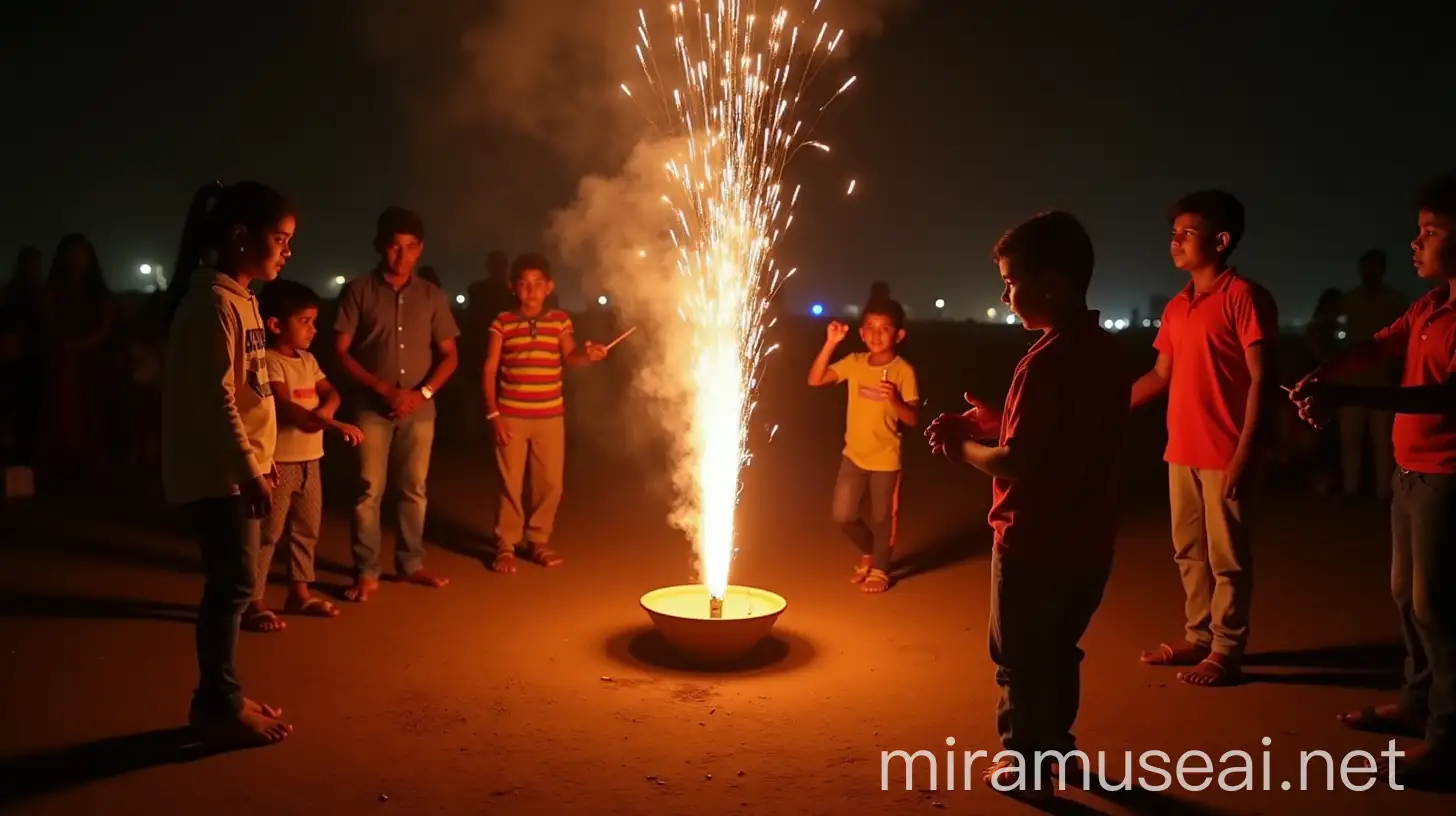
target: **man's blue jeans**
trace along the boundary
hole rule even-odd
[[[399,421],[368,411],[361,411],[356,420],[365,438],[359,447],[361,488],[355,504],[351,527],[352,549],[357,577],[374,580],[380,576],[381,526],[381,503],[390,481],[400,495],[396,511],[397,532],[396,564],[402,576],[424,568],[424,533],[427,505],[426,488],[435,428],[434,416],[416,414]]]

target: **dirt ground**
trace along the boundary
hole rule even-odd
[[[1034,811],[975,782],[970,790],[932,790],[922,763],[910,787],[898,762],[882,791],[881,751],[933,751],[944,761],[948,736],[958,751],[995,750],[995,687],[986,647],[987,590],[986,481],[915,452],[908,463],[900,548],[904,577],[887,595],[866,597],[845,581],[855,556],[827,519],[844,395],[828,393],[805,399],[749,471],[734,582],[772,589],[789,599],[772,639],[732,671],[702,672],[683,666],[657,638],[637,600],[646,590],[692,580],[692,556],[640,465],[606,435],[573,433],[567,495],[557,540],[567,564],[500,577],[486,571],[473,532],[488,529],[494,504],[487,449],[452,441],[439,446],[431,479],[431,564],[454,580],[441,592],[393,585],[334,620],[291,620],[284,634],[244,634],[239,660],[249,696],[284,707],[297,731],[281,746],[204,758],[179,750],[178,734],[195,676],[191,621],[200,588],[199,557],[140,500],[121,508],[48,502],[7,509],[0,539],[0,669],[5,713],[0,742],[0,808],[17,813],[598,813],[649,814],[911,812],[1010,814]],[[1376,785],[1367,791],[1327,790],[1322,761],[1314,762],[1308,790],[1298,790],[1300,751],[1381,751],[1384,740],[1340,728],[1335,713],[1377,701],[1396,685],[1400,653],[1387,589],[1388,541],[1384,511],[1373,504],[1340,507],[1283,486],[1270,492],[1259,536],[1251,682],[1233,689],[1195,689],[1137,661],[1137,650],[1180,635],[1181,603],[1155,451],[1144,460],[1127,510],[1112,584],[1086,638],[1082,711],[1076,731],[1083,751],[1105,751],[1107,776],[1123,778],[1124,752],[1203,750],[1218,763],[1225,751],[1269,753],[1269,790],[1217,791],[1067,792],[1056,813],[1449,813],[1450,799]],[[345,515],[334,509],[322,544],[323,583],[342,585],[347,554]],[[1149,785],[1163,781],[1133,766]]]

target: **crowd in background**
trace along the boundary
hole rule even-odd
[[[150,472],[158,467],[160,427],[160,384],[165,341],[162,292],[116,292],[108,286],[94,247],[84,235],[72,234],[61,239],[48,261],[36,246],[20,249],[0,295],[0,364],[7,397],[0,401],[0,459],[7,468],[30,468],[41,493],[64,494],[94,491],[116,470]],[[1312,490],[1324,494],[1388,496],[1389,484],[1378,475],[1390,473],[1390,414],[1347,408],[1337,427],[1317,432],[1288,411],[1280,425],[1278,463],[1283,471],[1307,479]],[[1308,371],[1343,345],[1346,337],[1367,337],[1402,313],[1407,299],[1384,283],[1386,256],[1375,249],[1359,258],[1357,284],[1349,288],[1331,287],[1321,294],[1301,336],[1283,349],[1290,374]],[[465,307],[459,309],[461,365],[468,372],[481,370],[489,321],[512,306],[505,252],[494,251],[488,255],[484,276],[470,285]],[[485,431],[480,389],[454,385],[442,400],[442,429],[459,438],[481,439]],[[1393,384],[1399,381],[1399,364],[1368,376],[1366,384]],[[438,279],[433,268],[421,267],[420,277]]]

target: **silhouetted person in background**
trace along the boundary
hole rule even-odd
[[[17,255],[14,272],[0,294],[0,371],[8,393],[0,403],[0,460],[9,465],[33,465],[34,441],[39,420],[45,354],[44,260],[41,250],[35,247],[24,247]]]
[[[1390,476],[1394,468],[1392,440],[1394,413],[1350,404],[1339,410],[1338,435],[1342,478],[1345,498],[1353,498],[1360,492],[1364,445],[1368,434],[1371,452],[1370,463],[1375,498],[1385,502],[1391,497]],[[1381,250],[1369,250],[1362,255],[1359,262],[1360,285],[1344,294],[1341,312],[1345,319],[1344,328],[1350,338],[1367,338],[1399,319],[1408,306],[1407,298],[1385,284],[1386,256]],[[1397,357],[1364,371],[1347,372],[1341,376],[1341,382],[1352,385],[1391,387],[1398,384],[1401,376],[1401,358]]]
[[[96,252],[89,240],[80,234],[65,235],[57,247],[46,283],[45,310],[46,339],[45,388],[42,402],[41,451],[42,478],[52,485],[72,482],[78,477],[99,478],[106,464],[105,422],[110,401],[106,386],[110,381],[109,351],[106,346],[114,323],[114,297],[105,282]]]

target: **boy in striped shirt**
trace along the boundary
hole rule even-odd
[[[517,298],[517,309],[499,314],[491,324],[483,381],[485,404],[496,444],[496,459],[503,484],[495,535],[498,549],[491,568],[499,573],[514,573],[516,550],[524,544],[531,560],[546,567],[559,565],[563,559],[549,547],[563,485],[565,438],[562,374],[564,365],[586,365],[606,358],[606,347],[590,342],[577,346],[570,317],[565,311],[546,307],[554,286],[546,257],[530,252],[516,259],[511,268],[511,287]],[[524,506],[521,495],[529,463],[532,488]]]

